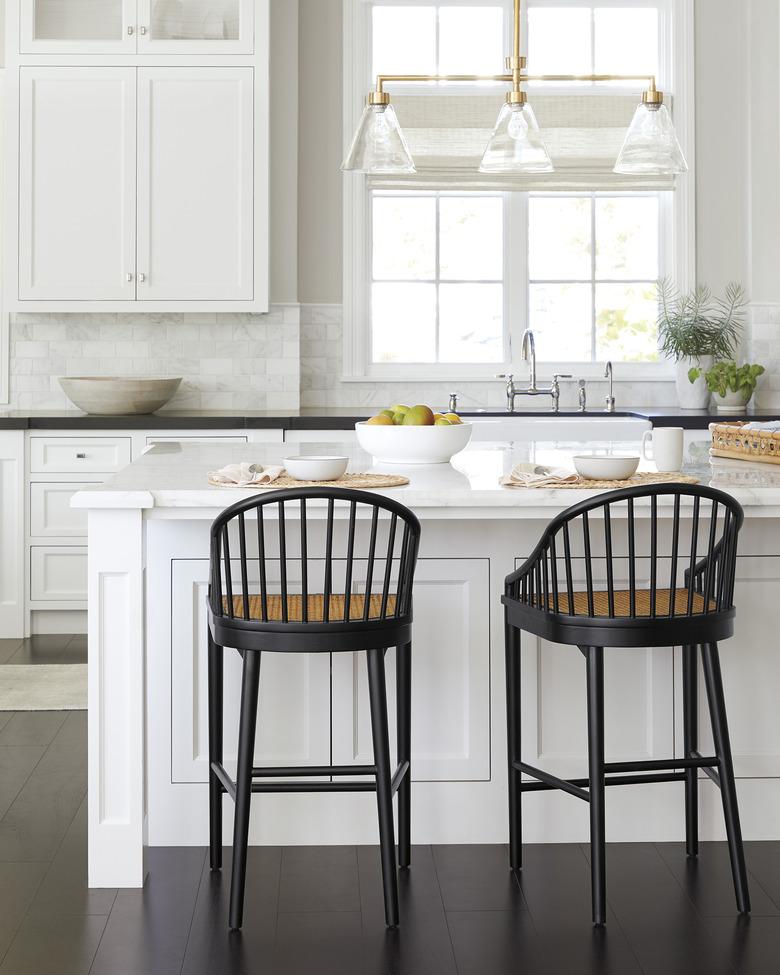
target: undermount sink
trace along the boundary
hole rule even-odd
[[[653,426],[648,419],[616,415],[573,414],[561,415],[548,414],[536,416],[506,414],[502,416],[489,416],[471,415],[465,418],[473,424],[473,441],[545,440],[575,442],[603,441],[607,440],[624,441],[641,440],[642,434]]]

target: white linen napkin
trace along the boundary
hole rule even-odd
[[[243,462],[228,465],[217,471],[209,472],[208,477],[210,483],[243,487],[256,485],[269,484],[276,480],[284,471],[283,466],[272,466],[264,467],[260,465]]]
[[[780,432],[780,421],[769,421],[763,422],[755,421],[744,425],[742,429],[753,431],[776,432]]]
[[[509,487],[520,487],[531,488],[552,487],[562,484],[572,484],[580,481],[579,475],[566,469],[552,468],[531,464],[517,464],[508,475],[503,476],[500,480],[501,485]]]

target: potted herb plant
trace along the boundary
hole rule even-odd
[[[739,367],[735,361],[722,361],[716,363],[704,373],[699,367],[690,368],[689,377],[690,384],[703,379],[708,390],[713,395],[718,413],[741,413],[751,398],[755,390],[760,376],[764,374],[765,366],[758,364],[744,364]]]
[[[658,283],[659,309],[658,327],[661,352],[676,363],[676,386],[680,407],[692,409],[706,408],[711,393],[703,376],[717,360],[733,360],[744,327],[747,299],[743,288],[737,283],[728,284],[723,297],[714,297],[710,289],[704,286],[686,294],[679,293],[669,280],[665,279]],[[691,370],[697,370],[695,380],[690,379]]]

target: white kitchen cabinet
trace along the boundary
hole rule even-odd
[[[35,67],[24,67],[20,73],[19,220],[19,299],[68,301],[86,297],[98,301],[134,300],[135,242],[136,73],[134,68],[106,67]]]
[[[255,0],[20,0],[20,49],[23,53],[92,54],[244,54],[253,53]]]
[[[138,75],[138,300],[251,300],[253,296],[253,76],[253,68],[140,68]]]
[[[134,53],[136,49],[136,0],[49,0],[19,0],[20,52],[33,54],[52,53],[64,54]],[[8,15],[12,19],[14,3],[9,3]]]
[[[60,603],[83,603],[87,597],[87,551],[85,547],[56,546],[32,546],[30,554],[30,598],[32,602],[38,601]]]
[[[473,781],[490,779],[490,560],[478,559],[420,559],[416,570],[414,596],[414,637],[412,657],[412,759],[414,781]],[[373,764],[365,652],[333,654],[333,759],[336,764]],[[386,655],[387,683],[391,701],[395,696],[395,650]],[[395,744],[395,707],[389,708],[391,746]],[[355,592],[361,591],[358,576]]]
[[[254,0],[138,0],[138,53],[159,54],[182,54],[187,53],[216,54],[252,53],[254,36]]]

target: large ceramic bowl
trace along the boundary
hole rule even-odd
[[[59,382],[66,395],[78,408],[91,415],[105,415],[150,414],[164,406],[175,394],[181,382],[182,378],[82,377],[60,377]]]
[[[470,423],[448,426],[393,426],[373,425],[358,421],[356,428],[358,442],[360,447],[380,462],[399,465],[448,463],[453,456],[465,448],[471,439],[472,427]]]

